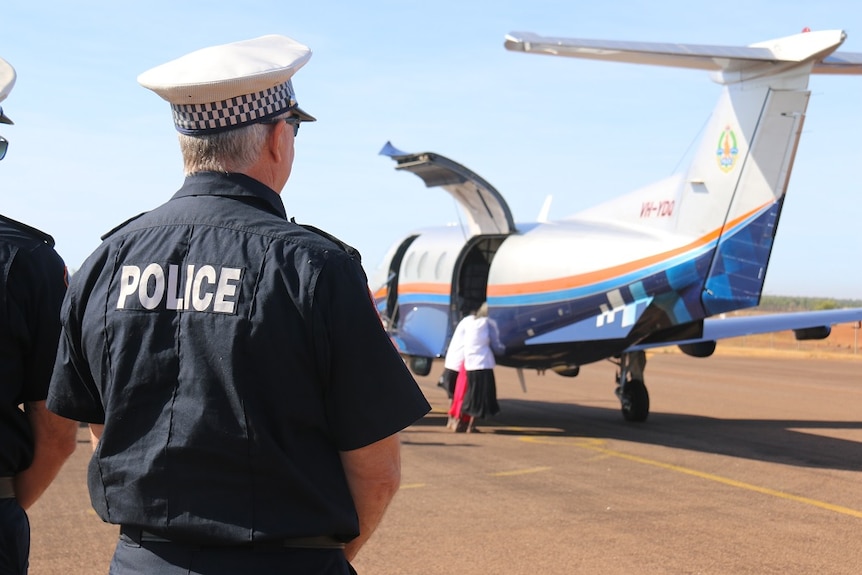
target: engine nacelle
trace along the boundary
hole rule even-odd
[[[566,377],[575,377],[579,374],[580,366],[576,365],[563,364],[559,365],[551,366],[551,370],[561,376]]]
[[[818,326],[816,327],[806,328],[793,330],[797,341],[812,340],[819,340],[826,339],[831,333],[831,326]]]
[[[694,357],[703,358],[711,356],[714,352],[716,348],[716,341],[704,341],[690,344],[682,344],[678,346],[681,351],[687,355]]]

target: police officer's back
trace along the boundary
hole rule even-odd
[[[57,413],[92,424],[100,440],[88,473],[91,500],[101,519],[122,526],[112,573],[189,572],[182,565],[193,561],[196,573],[270,572],[276,565],[296,572],[347,573],[349,559],[373,531],[399,484],[398,432],[428,412],[428,405],[382,328],[370,298],[357,252],[331,237],[288,221],[279,193],[289,177],[298,125],[315,119],[297,106],[290,77],[310,58],[310,50],[287,37],[271,36],[199,51],[142,74],[139,81],[171,103],[188,176],[183,186],[167,203],[114,229],[75,275],[63,308],[63,332],[48,406]]]
[[[54,249],[54,241],[49,235],[0,214],[0,573],[27,573],[30,540],[29,525],[25,512],[46,489],[75,448],[76,425],[46,410],[45,402],[60,330],[59,311],[66,284],[64,263]],[[0,58],[0,102],[5,99],[14,84],[16,76],[13,67]],[[5,157],[9,141],[0,135],[0,160]],[[12,123],[0,107],[0,124]]]

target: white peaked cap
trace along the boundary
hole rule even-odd
[[[13,67],[6,61],[0,58],[0,102],[6,99],[15,84],[16,78],[16,73]],[[2,113],[2,109],[0,109],[0,123],[10,124],[14,123],[9,118]]]
[[[182,133],[196,135],[215,133],[268,120],[289,111],[304,121],[315,121],[314,117],[299,109],[290,78],[311,58],[311,49],[288,37],[279,35],[268,35],[253,39],[201,49],[146,71],[138,76],[138,82],[170,103],[176,129]]]

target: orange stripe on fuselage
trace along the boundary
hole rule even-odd
[[[381,299],[387,296],[388,294],[388,286],[384,286],[376,291],[372,296],[376,299]]]
[[[533,282],[489,285],[487,291],[488,297],[496,297],[555,291],[594,284],[638,270],[661,262],[701,247],[715,241],[722,233],[726,229],[732,228],[773,203],[767,203],[739,217],[719,228],[684,246],[663,253],[592,272],[548,280],[542,280]]]
[[[439,283],[417,282],[413,283],[399,284],[398,288],[400,294],[411,293],[434,294],[449,295],[451,291],[451,285],[448,283]]]

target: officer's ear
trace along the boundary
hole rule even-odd
[[[279,163],[283,160],[287,144],[285,134],[283,133],[287,123],[279,121],[272,124],[267,136],[265,147],[274,162]]]

